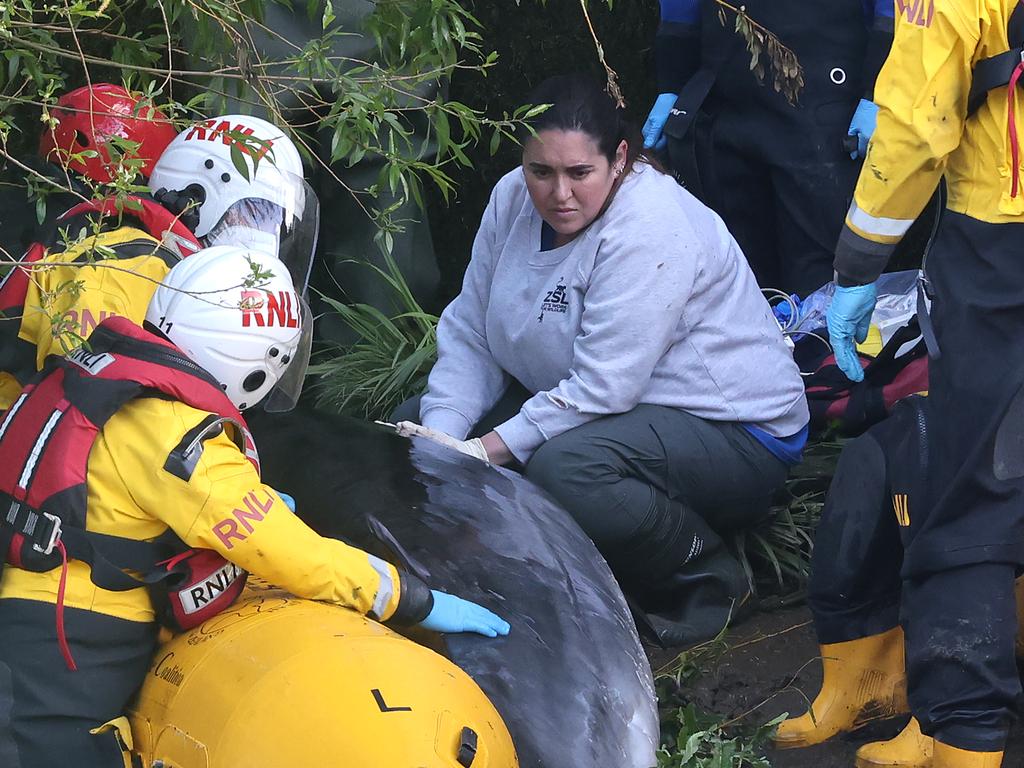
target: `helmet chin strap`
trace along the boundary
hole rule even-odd
[[[199,225],[199,209],[205,200],[205,193],[200,185],[192,184],[182,190],[170,190],[162,187],[153,194],[154,200],[172,213],[190,230],[194,232]]]

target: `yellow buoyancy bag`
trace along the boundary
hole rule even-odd
[[[349,609],[297,598],[282,591],[254,583],[231,608],[160,647],[130,715],[136,751],[147,766],[163,764],[164,768],[297,768],[301,766],[403,768],[517,768],[518,762],[509,731],[488,699],[465,672],[440,655]]]

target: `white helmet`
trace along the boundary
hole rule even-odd
[[[318,229],[319,205],[315,194],[304,180],[302,162],[298,150],[282,129],[260,118],[242,115],[226,115],[201,121],[179,133],[163,152],[149,177],[149,186],[157,200],[179,214],[206,246],[235,245],[265,250],[285,261],[301,294],[305,289]]]
[[[310,351],[311,317],[303,299],[296,293],[289,271],[280,261],[260,251],[230,246],[220,246],[203,249],[175,265],[154,293],[147,310],[146,321],[160,331],[186,355],[215,378],[239,411],[255,405],[274,390],[266,405],[267,410],[286,410],[293,406],[301,390]]]

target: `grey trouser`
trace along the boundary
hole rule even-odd
[[[722,536],[765,519],[773,493],[785,482],[787,467],[738,424],[708,421],[675,408],[641,404],[629,412],[597,419],[549,440],[538,449],[527,465],[526,475],[560,502],[594,541],[633,600],[638,616],[664,645],[688,644],[715,636],[735,613],[748,592],[746,574],[724,544]]]

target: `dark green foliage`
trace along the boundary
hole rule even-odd
[[[484,76],[468,71],[457,71],[451,80],[449,98],[474,105],[496,115],[522,103],[532,89],[548,76],[570,72],[586,72],[603,81],[605,76],[581,12],[579,0],[549,0],[542,8],[536,0],[473,0],[468,4],[481,25],[480,32],[487,45],[498,53],[498,64]],[[494,153],[483,143],[466,151],[474,167],[453,169],[451,173],[458,190],[448,208],[436,193],[428,196],[434,243],[442,273],[441,306],[458,293],[474,235],[494,182],[521,162],[520,147],[506,141]],[[641,126],[655,97],[651,53],[660,12],[657,0],[638,0],[616,3],[609,9],[603,2],[588,2],[589,13],[609,65],[618,73],[630,120]]]

